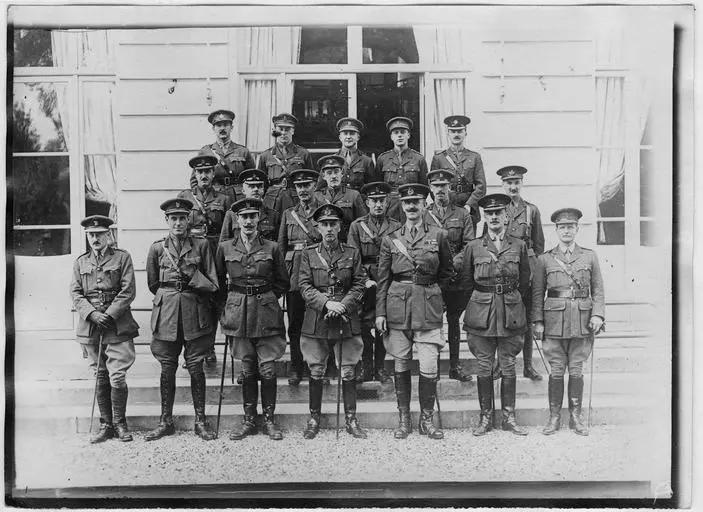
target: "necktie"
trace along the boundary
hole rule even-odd
[[[352,159],[351,152],[347,151],[345,160],[346,160],[347,165],[350,166],[352,161]]]
[[[175,251],[178,254],[180,254],[181,250],[181,243],[180,239],[176,238],[173,238],[174,245]]]
[[[250,252],[251,248],[251,243],[249,239],[245,236],[244,238],[243,236],[243,242],[247,252]]]
[[[500,237],[496,236],[497,237],[493,240],[494,242],[494,244],[499,252],[501,249],[501,242]]]
[[[416,226],[413,226],[411,229],[411,238],[414,239],[417,237],[417,233],[418,231]]]
[[[437,206],[437,210],[438,216],[440,219],[444,217],[445,213],[445,212],[444,208],[438,205]]]

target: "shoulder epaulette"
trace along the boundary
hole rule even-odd
[[[446,149],[438,149],[434,151],[435,155],[437,155],[442,154],[446,152]]]
[[[425,156],[423,155],[419,152],[411,148],[409,148],[411,152],[421,156]]]
[[[392,148],[391,150],[388,150],[384,152],[379,155],[379,158],[385,155],[393,152]]]
[[[316,243],[306,246],[305,250],[312,249],[317,249],[320,245],[320,243]]]

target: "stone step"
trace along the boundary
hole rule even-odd
[[[16,403],[24,407],[61,406],[74,406],[80,404],[91,404],[94,391],[94,379],[55,382],[17,381],[14,392]],[[595,396],[615,395],[620,396],[637,396],[654,389],[656,383],[643,373],[602,373],[594,375],[593,390]],[[160,403],[160,392],[157,374],[152,378],[129,378],[129,406]],[[438,384],[438,393],[440,400],[477,399],[476,380],[464,383],[448,379],[444,373]],[[359,402],[376,401],[396,401],[394,383],[365,382],[356,386]],[[278,378],[277,403],[308,403],[309,387],[307,379],[302,381],[299,386],[290,386],[285,378]],[[517,398],[535,397],[547,399],[547,380],[533,381],[519,375],[517,386]],[[227,377],[223,390],[223,404],[241,404],[241,385],[234,384]],[[175,403],[191,403],[190,377],[177,377]],[[219,398],[220,378],[207,378],[207,403],[216,404]],[[323,388],[323,402],[335,404],[337,397],[337,384],[335,379]],[[418,392],[417,378],[412,379],[412,392],[415,400]],[[585,374],[585,389],[589,390],[590,376]],[[497,380],[495,384],[496,395],[499,395],[500,384]]]
[[[39,408],[17,407],[15,411],[15,428],[39,432],[48,429],[65,432],[88,433],[90,421],[90,406],[50,406]],[[592,411],[591,423],[595,425],[616,424],[643,424],[651,419],[654,412],[652,401],[645,398],[611,396],[598,396]],[[478,422],[478,404],[476,399],[461,400],[440,400],[442,423],[443,428],[470,428]],[[397,425],[398,414],[395,403],[388,401],[360,402],[356,411],[360,422],[364,428],[391,428]],[[276,422],[290,435],[301,435],[309,415],[307,403],[283,403],[276,406]],[[528,426],[537,426],[546,423],[548,412],[546,398],[517,398],[516,405],[516,415],[519,423]],[[158,405],[133,405],[128,408],[128,425],[135,430],[148,430],[154,428],[159,421],[160,409]],[[189,430],[193,429],[194,413],[190,403],[176,403],[174,407],[174,422],[178,430]],[[221,415],[221,431],[226,432],[242,421],[242,406],[233,404],[223,404]],[[334,402],[324,402],[322,409],[322,428],[334,428],[336,423],[336,408]],[[217,405],[207,405],[206,415],[214,428],[216,421]],[[415,427],[418,420],[418,408],[417,399],[410,402]],[[562,411],[563,426],[568,425],[568,411],[565,407]],[[586,405],[583,410],[584,422],[588,419],[588,409]],[[496,398],[496,407],[500,409],[500,400]],[[343,425],[343,410],[340,415]]]

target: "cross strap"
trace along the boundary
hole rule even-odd
[[[177,264],[168,250],[165,243],[165,240],[162,241],[162,246],[163,250],[166,254],[172,265],[174,271],[179,271],[178,265]]]
[[[443,226],[438,217],[433,214],[430,210],[427,210],[427,212],[441,229]]]
[[[375,238],[375,236],[372,232],[368,226],[364,221],[360,221],[359,223],[361,227],[366,233],[367,235],[373,239]]]
[[[413,267],[417,267],[415,261],[408,251],[404,244],[396,237],[394,235],[391,239],[393,243],[400,252],[407,258],[408,258],[413,265]]]
[[[575,277],[572,271],[570,271],[562,261],[557,258],[554,254],[550,252],[550,254],[552,257],[562,269],[566,274],[574,283],[579,289],[583,286],[582,285]]]

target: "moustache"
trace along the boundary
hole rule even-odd
[[[282,135],[283,135],[283,133],[279,131],[275,130],[272,130],[271,135],[274,137],[278,137]]]

